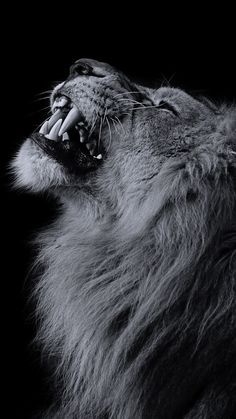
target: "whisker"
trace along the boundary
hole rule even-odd
[[[98,149],[99,151],[101,140],[102,126],[102,117],[100,117],[100,125],[99,129],[98,144]]]
[[[49,115],[49,114],[51,110],[50,106],[46,106],[48,107],[41,108],[36,110],[36,111],[28,113],[27,116],[27,117],[31,117],[37,115],[35,114],[40,114],[42,112],[46,110],[48,115]]]
[[[42,91],[36,94],[36,96],[40,96],[45,94],[49,94],[47,93],[51,94],[53,90],[54,89],[50,89],[48,90]]]
[[[113,123],[114,128],[117,133],[118,133],[118,123],[114,118],[110,117],[110,119]]]
[[[161,74],[162,80],[161,87],[165,86],[170,87],[170,83],[173,78],[174,78],[176,73],[174,73],[168,78],[163,74]],[[158,88],[157,89],[158,91]]]
[[[48,110],[49,113],[51,110],[51,106],[49,105],[47,106],[42,108],[38,110],[38,112],[46,110]]]
[[[168,84],[170,87],[170,82],[172,81],[176,74],[176,72],[174,72],[168,79]]]
[[[106,107],[104,114],[104,116],[100,118],[100,125],[99,132],[98,145],[98,149],[100,148],[101,140],[102,129],[104,122],[104,121],[106,117],[107,109]]]
[[[92,134],[93,133],[96,126],[96,123],[98,119],[99,109],[96,114],[95,120],[94,121],[90,130],[88,138],[89,137],[90,138]]]
[[[115,117],[117,121],[117,124],[118,122],[121,127],[125,135],[126,133],[126,132],[123,125],[120,120],[116,115]]]
[[[120,93],[114,96],[113,98],[117,98],[115,97],[131,94],[138,94],[143,93],[144,95],[144,92],[138,91],[128,91],[130,92],[126,92]]]
[[[46,100],[48,101],[50,98],[50,96],[47,96],[39,98],[33,100],[32,103],[36,103],[41,101]]]
[[[117,101],[119,102],[124,101],[133,103],[138,104],[144,106],[146,105],[144,105],[140,102],[137,101],[133,99],[124,98],[122,99],[118,99]]]
[[[113,124],[114,128],[116,132],[117,133],[118,133],[117,128],[117,123],[114,119],[110,117],[111,120]]]
[[[111,145],[112,138],[111,133],[111,129],[110,124],[108,118],[109,117],[106,117],[106,121],[108,126],[110,139],[110,142],[107,148],[107,152],[108,151]]]
[[[154,108],[158,109],[159,108],[160,109],[159,105],[153,105],[149,106],[145,106],[139,107],[132,109],[129,110],[136,110],[143,109]],[[162,108],[163,112],[164,111],[166,110]]]
[[[33,133],[34,133],[38,132],[41,127],[45,121],[45,119],[43,122],[38,125],[37,126],[33,131]]]

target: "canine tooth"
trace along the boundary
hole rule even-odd
[[[59,136],[60,136],[70,128],[75,125],[75,124],[81,117],[82,116],[80,111],[74,106],[70,111],[66,117],[63,123],[59,132]]]
[[[49,129],[48,125],[48,121],[46,120],[41,127],[39,131],[39,133],[44,135],[48,133]]]
[[[59,131],[62,123],[62,119],[59,119],[54,125],[49,133],[49,134],[46,135],[46,139],[47,138],[51,140],[57,141],[58,139]]]
[[[62,116],[63,115],[60,109],[58,109],[51,117],[48,122],[48,129],[50,130],[54,125]]]

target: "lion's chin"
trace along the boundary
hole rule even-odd
[[[16,156],[11,164],[11,168],[16,178],[15,185],[17,187],[22,187],[35,192],[43,191],[51,189],[54,189],[59,186],[68,185],[70,182],[70,177],[67,173],[64,167],[42,150],[29,138],[24,143],[21,147]]]

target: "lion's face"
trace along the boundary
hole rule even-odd
[[[120,187],[128,189],[130,184],[141,184],[142,180],[150,178],[158,172],[161,165],[167,158],[185,153],[201,138],[212,129],[213,111],[209,107],[178,89],[162,88],[156,90],[145,88],[133,83],[121,73],[106,64],[87,59],[80,59],[71,67],[68,79],[55,88],[51,97],[51,108],[52,116],[44,122],[39,132],[32,134],[22,146],[13,164],[20,185],[36,191],[61,188],[71,186],[80,188],[84,183],[99,184],[115,188],[115,183]]]

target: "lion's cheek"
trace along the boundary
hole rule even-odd
[[[19,187],[23,187],[36,192],[46,190],[57,186],[66,184],[68,181],[67,177],[62,167],[58,163],[48,156],[41,150],[28,138],[21,147],[11,165],[11,166],[16,178],[15,185]]]

